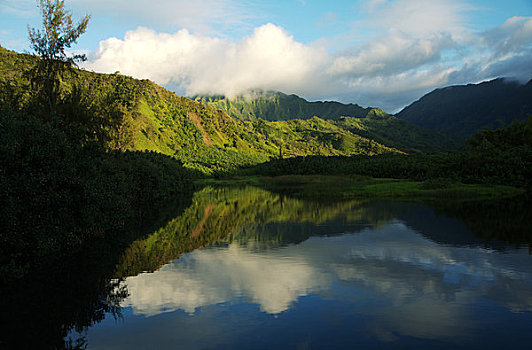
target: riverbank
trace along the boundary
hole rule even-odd
[[[310,199],[314,198],[343,199],[376,197],[383,198],[410,199],[449,199],[472,200],[497,199],[508,198],[523,194],[526,190],[510,186],[477,184],[466,184],[446,178],[415,181],[401,179],[375,178],[360,176],[293,175],[271,177],[261,176],[249,176],[198,180],[198,184],[211,185],[252,185],[272,191],[285,193],[295,197]]]

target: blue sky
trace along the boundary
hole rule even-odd
[[[73,50],[86,53],[89,58],[83,68],[100,72],[119,72],[141,78],[147,78],[179,93],[188,95],[212,93],[234,95],[249,89],[270,89],[297,94],[312,100],[336,100],[380,107],[389,112],[395,112],[435,88],[448,85],[479,82],[501,76],[511,77],[526,81],[532,78],[532,0],[363,0],[359,1],[277,0],[268,1],[252,0],[66,0],[67,5],[77,19],[88,13],[92,15],[88,29]],[[40,27],[39,13],[34,0],[0,0],[0,45],[21,52],[30,51],[27,39],[27,26]]]

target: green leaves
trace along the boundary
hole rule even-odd
[[[72,44],[76,42],[79,36],[83,34],[86,30],[90,17],[88,14],[76,25],[73,24],[72,16],[64,7],[64,0],[40,0],[39,5],[41,12],[43,24],[42,29],[28,28],[28,34],[31,45],[36,54],[41,58],[29,73],[33,87],[40,91],[43,97],[41,102],[47,106],[49,114],[48,118],[50,121],[57,112],[56,108],[61,94],[60,88],[61,82],[65,75],[77,62],[86,60],[85,55],[76,55],[69,57],[65,54],[65,49],[70,48]]]
[[[90,19],[90,15],[86,15],[74,26],[71,13],[64,8],[64,0],[39,0],[39,7],[41,12],[43,27],[39,30],[28,27],[29,39],[35,52],[44,60],[59,60],[71,64],[84,59],[84,55],[78,55],[71,57],[66,56],[65,49],[71,47],[86,30]]]
[[[197,175],[171,157],[149,152],[136,152],[106,151],[92,141],[83,145],[71,141],[67,136],[49,124],[27,115],[20,115],[0,110],[0,204],[0,266],[7,266],[0,270],[0,279],[12,272],[11,267],[36,264],[41,257],[75,253],[88,241],[110,237],[120,231],[141,226],[147,218],[158,211],[157,204],[182,196],[192,189],[191,179]]]

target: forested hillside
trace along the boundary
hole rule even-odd
[[[273,121],[297,119],[308,119],[315,116],[325,119],[337,119],[342,116],[349,117],[365,117],[375,109],[371,108],[364,108],[356,104],[344,104],[332,101],[326,101],[310,102],[296,95],[288,95],[280,92],[272,91],[251,91],[233,98],[228,98],[224,96],[198,96],[194,97],[195,100],[225,111],[230,115],[235,118],[243,120],[254,120],[259,118],[264,120]],[[374,110],[379,114],[384,112],[377,109]]]
[[[50,257],[58,257],[77,252],[86,244],[104,239],[122,239],[125,232],[136,232],[159,213],[159,204],[178,198],[185,200],[190,194],[193,179],[263,162],[273,158],[312,155],[369,155],[399,151],[318,118],[285,122],[243,121],[233,119],[224,112],[175,94],[147,80],[138,80],[118,74],[99,74],[63,66],[62,62],[51,62],[59,73],[52,79],[58,84],[51,102],[42,82],[43,73],[36,71],[42,61],[36,56],[17,53],[0,48],[0,198],[1,205],[0,238],[0,278],[12,279],[24,276],[31,267]]]
[[[524,121],[528,114],[532,114],[532,79],[525,85],[507,79],[497,79],[479,84],[471,84],[460,86],[452,86],[435,90],[408,106],[399,113],[397,117],[426,128],[437,130],[464,138],[485,127],[492,129],[500,127],[500,121],[507,125],[514,120]]]
[[[119,74],[99,74],[82,70],[70,70],[61,80],[61,94],[57,108],[59,114],[66,116],[58,121],[59,127],[71,129],[75,126],[90,140],[95,140],[112,149],[154,151],[179,158],[187,167],[200,170],[207,174],[259,163],[271,158],[313,155],[371,155],[392,152],[416,152],[420,150],[436,151],[456,148],[456,144],[451,143],[445,138],[398,120],[378,110],[360,110],[367,114],[364,118],[343,117],[336,120],[324,120],[320,118],[271,122],[260,119],[244,121],[232,118],[225,112],[196,101],[179,96],[147,80],[139,80]],[[0,48],[0,105],[35,115],[42,113],[41,102],[33,91],[28,73],[38,60],[35,56],[20,54]],[[331,104],[332,106],[358,109],[353,105]],[[337,113],[344,113],[338,108]]]
[[[406,153],[419,152],[433,152],[457,150],[462,145],[461,141],[440,132],[436,132],[399,119],[382,111],[378,108],[364,108],[355,104],[347,104],[331,101],[324,101],[310,102],[298,96],[271,91],[251,91],[245,94],[232,98],[221,96],[197,96],[193,99],[222,110],[235,119],[255,121],[261,119],[268,121],[278,121],[298,119],[306,120],[316,117],[326,120],[335,125],[362,137],[370,139],[387,146],[396,148]]]
[[[276,159],[244,170],[243,174],[256,174],[274,176],[290,174],[299,175],[317,174],[326,175],[359,175],[380,178],[409,179],[420,181],[428,181],[427,186],[439,188],[450,187],[458,181],[471,184],[478,183],[497,185],[510,185],[523,188],[530,192],[532,188],[532,116],[522,123],[514,122],[507,126],[496,130],[483,130],[476,133],[467,141],[467,150],[445,154],[413,154],[409,155],[393,154],[384,154],[371,157],[362,156],[356,157],[299,157],[288,159]]]

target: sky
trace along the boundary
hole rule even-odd
[[[251,89],[276,90],[314,100],[333,100],[381,108],[393,114],[435,88],[451,85],[475,83],[499,77],[507,77],[526,82],[532,78],[532,0],[361,0],[357,1],[337,0],[150,0],[66,0],[66,7],[72,11],[75,21],[90,13],[91,17],[87,31],[71,49],[73,53],[84,53],[89,57],[81,68],[106,73],[118,72],[138,78],[149,79],[182,95],[221,94],[231,97]],[[31,52],[27,34],[27,27],[41,28],[41,20],[36,0],[0,0],[0,46],[20,52]]]

